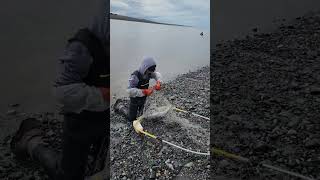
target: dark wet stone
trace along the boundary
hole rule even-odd
[[[13,104],[8,105],[11,107],[17,107],[21,105],[17,103]]]
[[[13,110],[8,110],[7,113],[7,115],[13,115],[17,114],[17,111],[12,109]]]
[[[288,124],[287,123],[288,127],[295,127],[297,125],[299,125],[297,124],[301,121],[295,116],[291,118],[290,119],[290,120]]]
[[[48,136],[50,137],[56,134],[52,131],[54,130],[51,130],[46,133],[47,135]]]
[[[308,148],[319,147],[320,145],[320,139],[308,139],[305,144],[306,147]]]
[[[9,178],[16,179],[20,179],[23,175],[23,173],[19,171],[15,172],[14,172],[9,175]]]
[[[229,161],[228,161],[224,159],[225,160],[221,160],[219,163],[219,168],[225,168],[229,166],[230,165]]]
[[[314,86],[309,89],[311,90],[309,90],[311,95],[320,95],[320,87],[318,86]]]
[[[289,130],[287,134],[290,135],[296,135],[297,133],[297,131],[293,129]]]

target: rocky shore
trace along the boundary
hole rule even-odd
[[[256,33],[243,39],[236,39],[218,44],[211,56],[212,66],[203,68],[197,71],[181,75],[174,80],[164,84],[163,89],[149,98],[148,104],[152,105],[165,102],[185,110],[192,111],[207,117],[211,117],[211,122],[195,117],[172,111],[165,118],[153,121],[143,121],[143,126],[147,131],[160,137],[165,140],[189,149],[201,152],[209,152],[209,139],[212,146],[249,158],[253,163],[247,164],[214,155],[210,158],[185,152],[152,139],[135,133],[125,118],[112,111],[110,120],[111,126],[111,179],[198,179],[210,179],[210,175],[216,179],[297,179],[290,176],[258,166],[262,162],[302,174],[316,179],[320,178],[320,72],[320,17],[317,13],[306,16],[298,17],[289,24],[281,26],[275,31],[270,33]],[[30,114],[19,111],[19,105],[12,105],[11,110],[6,114],[0,115],[0,124],[3,130],[0,135],[1,144],[0,149],[0,179],[20,179],[27,180],[48,179],[42,168],[30,161],[18,162],[8,148],[13,133],[23,118],[34,117],[42,121],[42,128],[46,132],[45,139],[48,146],[60,152],[62,117],[54,113],[48,113]]]
[[[112,112],[111,117],[111,167],[112,179],[171,179],[175,178],[188,179],[210,179],[210,165],[208,156],[202,156],[188,153],[176,148],[160,143],[155,140],[145,136],[141,136],[136,133],[124,117]],[[148,100],[146,109],[151,108],[147,106],[161,106],[167,103],[185,110],[194,112],[209,117],[210,113],[209,108],[209,97],[210,93],[209,74],[209,66],[196,71],[181,75],[174,80],[164,84],[162,90],[153,94]],[[181,113],[170,111],[163,119],[155,120],[147,120],[142,122],[144,129],[153,134],[165,140],[189,149],[201,152],[209,152],[209,129],[210,124],[209,120],[201,119],[197,117],[187,116]]]
[[[210,166],[208,157],[191,154],[158,142],[147,137],[143,137],[134,132],[132,128],[124,117],[116,114],[112,111],[111,114],[111,145],[110,149],[111,157],[111,179],[147,179],[155,177],[158,179],[169,179],[180,175],[182,178],[199,179],[209,179]],[[0,125],[7,128],[1,132],[0,161],[0,179],[43,180],[48,179],[42,167],[38,165],[30,160],[24,161],[18,161],[10,151],[9,146],[11,138],[22,120],[28,117],[34,117],[42,122],[42,128],[45,133],[44,139],[48,147],[55,149],[57,152],[61,151],[61,134],[62,116],[55,113],[46,113],[30,114],[22,112],[19,108],[19,105],[12,105],[6,114],[1,115]],[[150,104],[166,99],[166,101],[179,108],[196,112],[205,116],[209,116],[209,66],[195,72],[191,72],[178,77],[174,80],[163,85],[163,89],[152,96],[148,102]],[[187,117],[183,114],[175,112],[170,112],[167,117],[156,121],[144,121],[143,124],[146,130],[168,141],[186,148],[198,151],[205,152],[209,151],[209,122],[195,117]]]
[[[243,39],[239,39],[223,42],[217,45],[211,57],[211,118],[211,145],[251,159],[256,165],[248,165],[216,156],[211,157],[212,174],[219,175],[226,175],[231,178],[242,179],[295,179],[293,177],[257,166],[261,162],[263,162],[308,176],[316,179],[320,178],[320,71],[320,14],[310,14],[309,15],[297,18],[288,24],[280,26],[276,31],[269,33],[256,33]]]

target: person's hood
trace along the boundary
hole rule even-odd
[[[156,65],[156,63],[154,59],[155,58],[149,57],[144,57],[140,67],[139,70],[139,71],[143,76],[145,72],[145,71],[152,66]]]
[[[109,9],[109,5],[106,0],[100,0],[99,4],[100,2],[99,8],[95,16],[93,17],[92,22],[91,21],[88,28],[93,34],[94,32],[95,36],[99,38],[106,47],[109,42],[110,36],[110,27],[109,29],[110,15],[108,9]]]

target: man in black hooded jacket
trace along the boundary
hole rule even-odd
[[[109,142],[109,105],[110,101],[109,62],[109,15],[108,8],[110,3],[106,0],[101,0],[100,10],[98,15],[94,17],[93,22],[87,27],[80,29],[74,36],[69,39],[63,55],[59,60],[58,67],[58,75],[54,84],[55,95],[61,107],[61,111],[64,116],[62,142],[62,153],[58,154],[52,150],[45,147],[42,139],[43,133],[40,129],[40,123],[37,119],[29,118],[23,121],[11,142],[11,149],[19,158],[30,158],[38,162],[47,170],[48,174],[51,179],[67,180],[80,180],[85,178],[85,172],[87,164],[89,152],[93,151],[96,159],[101,149],[106,149]]]

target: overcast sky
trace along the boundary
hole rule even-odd
[[[159,22],[186,25],[194,26],[195,27],[204,29],[209,30],[210,26],[210,0],[111,0],[111,12],[117,14],[139,18],[142,18]]]

